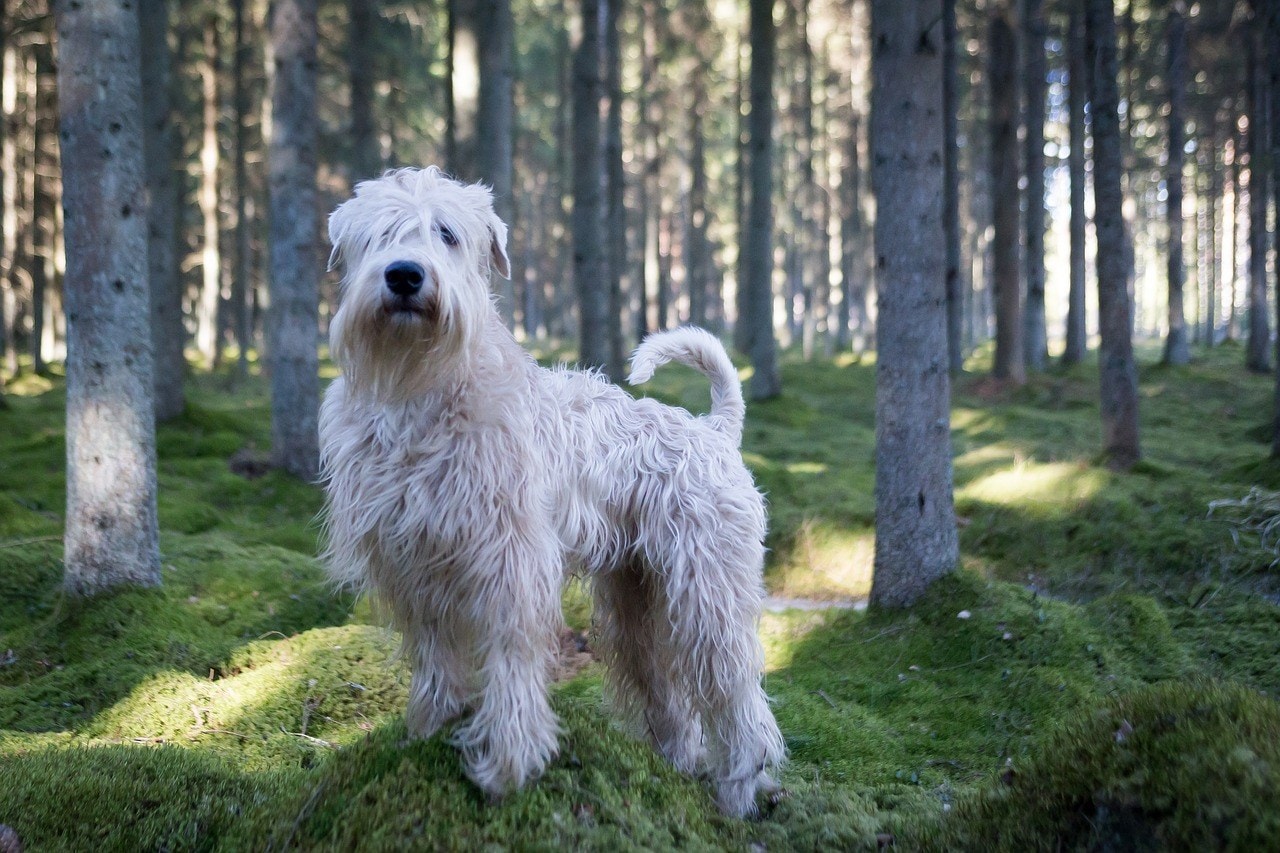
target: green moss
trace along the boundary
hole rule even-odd
[[[922,834],[931,847],[1000,850],[1058,849],[1063,850],[1265,849],[1273,845],[1280,823],[1275,792],[1280,784],[1280,705],[1237,686],[1178,681],[1138,689],[1074,714],[1053,731],[1024,762],[1015,763],[977,792],[962,799],[953,814]]]
[[[0,814],[4,822],[16,829],[28,849],[211,850],[243,820],[244,815],[284,795],[285,776],[275,773],[246,774],[214,755],[195,750],[166,746],[81,745],[62,739],[26,745],[0,733],[0,758],[6,781],[0,788]]]
[[[965,571],[944,579],[911,612],[792,612],[766,615],[767,687],[790,750],[781,793],[757,822],[726,821],[714,812],[707,783],[678,776],[647,747],[620,733],[603,707],[597,666],[556,687],[554,702],[565,728],[560,756],[536,784],[491,805],[466,780],[446,734],[423,743],[407,741],[402,720],[407,676],[384,618],[370,603],[332,594],[316,561],[318,488],[257,466],[269,441],[269,414],[260,378],[232,389],[225,376],[195,376],[187,413],[158,431],[163,587],[78,602],[61,595],[62,401],[58,381],[24,385],[0,419],[0,680],[0,822],[16,827],[29,848],[361,848],[873,849],[891,835],[900,847],[1007,847],[1163,845],[1243,846],[1275,836],[1276,705],[1250,691],[1280,696],[1275,656],[1280,609],[1261,594],[1274,583],[1273,555],[1235,540],[1223,520],[1206,517],[1209,501],[1243,496],[1274,474],[1247,432],[1270,406],[1271,383],[1239,371],[1236,351],[1184,368],[1142,370],[1145,465],[1125,475],[1097,466],[1096,363],[1039,377],[1015,392],[971,376],[956,383],[953,435]],[[857,597],[869,584],[874,513],[874,364],[801,361],[788,357],[782,400],[750,405],[743,454],[770,500],[770,591],[822,598]],[[705,378],[673,367],[643,391],[700,412],[708,406]],[[565,619],[579,630],[590,623],[590,595],[575,583],[564,594]]]

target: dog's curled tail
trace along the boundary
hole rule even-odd
[[[671,361],[678,361],[697,370],[711,380],[711,417],[723,431],[740,443],[745,413],[745,407],[738,375],[724,347],[716,337],[701,328],[687,326],[650,335],[639,344],[632,358],[632,369],[627,381],[635,386],[649,380],[657,368]]]

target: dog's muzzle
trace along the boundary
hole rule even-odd
[[[427,313],[428,305],[423,292],[423,286],[426,279],[426,271],[421,264],[411,261],[400,260],[392,262],[385,267],[383,274],[386,290],[383,301],[384,307],[389,313],[395,314],[406,313],[420,315]]]

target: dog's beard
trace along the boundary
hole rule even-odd
[[[350,294],[333,318],[330,333],[332,355],[344,373],[351,393],[384,402],[400,401],[422,395],[434,387],[446,384],[464,367],[468,331],[456,312],[441,304],[440,295],[404,297],[357,291]]]

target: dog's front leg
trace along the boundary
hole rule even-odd
[[[561,622],[559,591],[560,560],[549,531],[543,528],[523,539],[515,536],[495,549],[476,567],[474,614],[480,668],[473,716],[455,731],[454,740],[462,752],[468,777],[490,795],[500,795],[538,776],[557,751],[558,724],[548,699],[548,681],[557,629]]]

